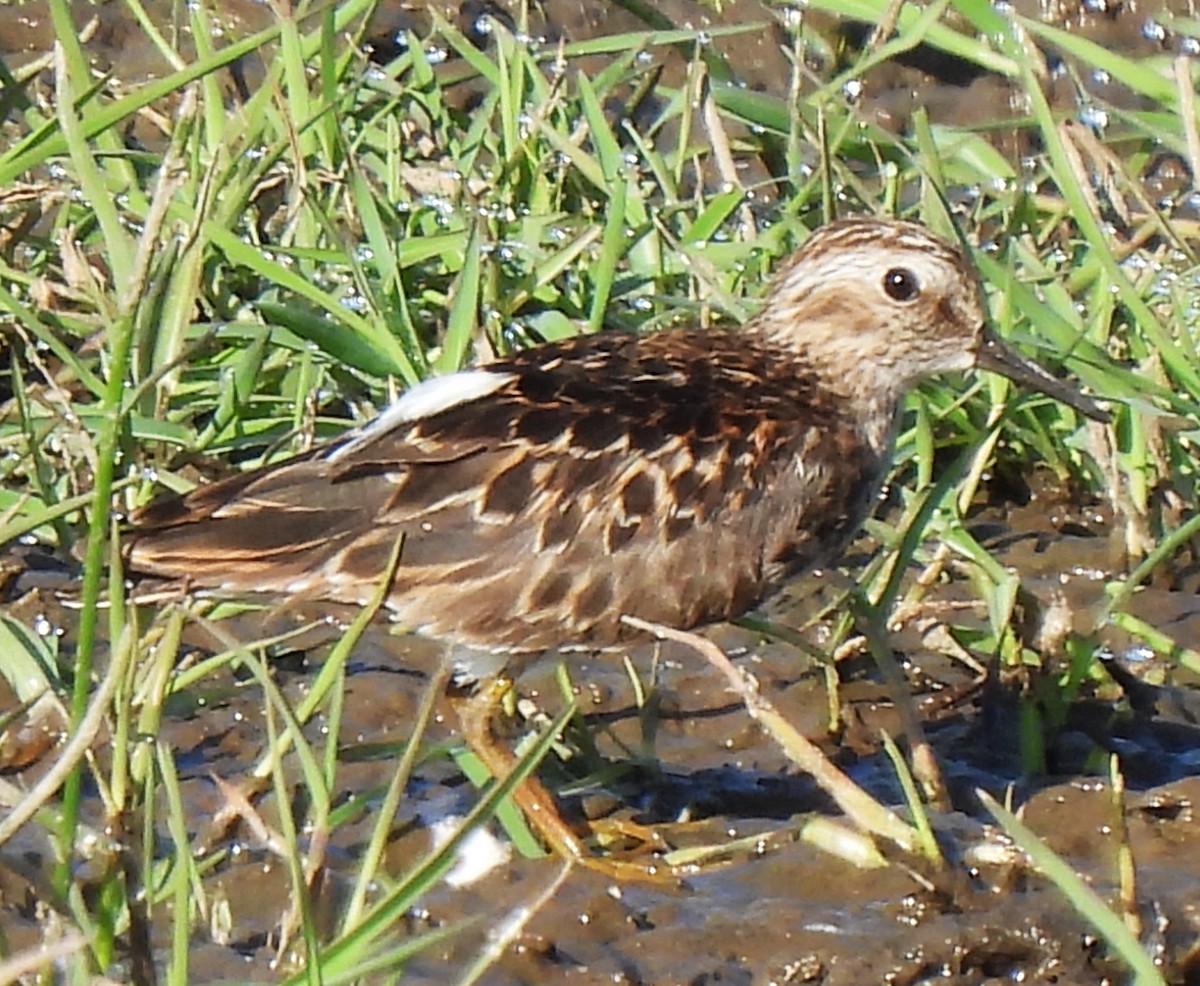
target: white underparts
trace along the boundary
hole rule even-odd
[[[413,423],[492,394],[517,378],[513,373],[500,373],[483,369],[473,369],[428,379],[412,387],[350,440],[333,451],[329,456],[329,461],[335,462],[348,456],[398,426]]]

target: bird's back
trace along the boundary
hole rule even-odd
[[[687,332],[643,337],[609,333],[543,346],[430,385],[365,429],[301,457],[200,489],[182,499],[153,504],[136,516],[127,554],[130,567],[224,595],[304,596],[359,603],[371,597],[399,536],[404,537],[400,568],[388,603],[398,620],[415,629],[466,645],[532,652],[564,644],[608,645],[619,639],[623,613],[683,628],[741,614],[786,573],[832,559],[856,529],[874,496],[886,451],[870,446],[859,427],[802,362],[745,334]]]

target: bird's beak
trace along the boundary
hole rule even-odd
[[[985,327],[976,359],[976,366],[998,373],[1018,384],[1041,392],[1072,407],[1084,415],[1102,423],[1111,422],[1111,415],[1094,400],[1050,374],[1047,370],[1022,355],[994,333],[990,327]]]

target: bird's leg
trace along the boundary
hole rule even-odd
[[[602,873],[613,879],[663,882],[676,880],[681,874],[668,865],[598,856],[591,852],[585,841],[563,818],[553,797],[536,776],[530,774],[513,790],[513,798],[531,826],[553,853],[561,857]],[[516,766],[516,757],[497,740],[493,730],[494,714],[512,685],[512,680],[503,673],[483,680],[469,693],[452,695],[464,741],[477,756],[494,778],[501,779],[509,775]]]
[[[464,741],[469,749],[478,756],[490,774],[497,779],[503,779],[516,768],[517,758],[498,741],[493,728],[494,715],[513,686],[512,678],[501,675],[482,682],[467,695],[453,697]],[[583,842],[562,817],[550,793],[534,775],[530,775],[513,791],[513,797],[531,824],[554,852],[564,858],[581,858],[589,853]]]

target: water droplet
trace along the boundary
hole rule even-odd
[[[778,10],[778,14],[785,28],[793,30],[800,28],[802,24],[803,16],[804,4],[787,4]]]
[[[432,210],[440,216],[447,216],[453,212],[453,206],[451,202],[444,197],[433,195],[425,195],[420,198],[420,204],[424,207]]]
[[[1098,107],[1089,105],[1081,108],[1079,114],[1079,119],[1081,123],[1098,132],[1103,132],[1109,125],[1109,116],[1106,110]]]

